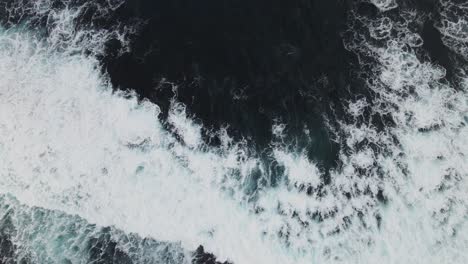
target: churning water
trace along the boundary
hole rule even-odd
[[[450,51],[451,71],[432,61],[426,51],[420,29],[428,15],[394,1],[371,0],[364,4],[377,6],[374,12],[364,12],[357,5],[350,8],[347,28],[342,34],[345,48],[356,54],[359,61],[356,78],[362,78],[365,95],[341,99],[346,113],[335,116],[324,114],[326,128],[340,148],[336,166],[326,171],[302,151],[290,146],[284,135],[289,125],[278,120],[272,127],[272,141],[261,154],[245,140],[231,137],[227,129],[214,129],[207,133],[220,144],[207,144],[204,127],[177,97],[172,98],[166,116],[157,105],[147,100],[139,100],[134,92],[125,92],[114,89],[99,60],[109,39],[119,40],[124,53],[137,25],[119,25],[100,28],[98,24],[80,22],[84,12],[94,10],[90,22],[110,16],[122,3],[116,0],[94,2],[63,0],[9,1],[1,0],[3,22],[0,33],[0,263],[191,263],[195,249],[200,245],[224,262],[244,263],[468,263],[468,7],[467,3],[439,0],[434,26],[440,32],[442,43]],[[304,130],[306,136],[314,127]]]

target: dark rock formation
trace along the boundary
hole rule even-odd
[[[227,261],[223,262],[218,262],[213,254],[205,252],[203,246],[199,246],[195,252],[193,254],[192,264],[232,264],[228,262]]]

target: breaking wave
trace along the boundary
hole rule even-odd
[[[427,16],[392,1],[369,1],[380,10],[373,14],[361,12],[357,6],[349,13],[350,27],[343,35],[346,47],[357,55],[362,66],[357,75],[365,80],[367,93],[343,100],[347,113],[327,126],[341,148],[338,167],[326,172],[281,139],[288,124],[277,123],[272,129],[275,139],[266,150],[267,160],[243,141],[235,141],[225,130],[211,131],[211,136],[219,139],[219,146],[207,145],[202,134],[204,128],[177,98],[172,99],[168,118],[161,118],[158,106],[146,100],[138,100],[135,93],[114,90],[106,73],[102,73],[99,60],[108,40],[117,39],[125,50],[128,37],[135,32],[131,25],[100,29],[92,22],[107,17],[121,2],[115,1],[83,2],[39,0],[34,2],[12,1],[5,10],[9,17],[0,32],[0,194],[1,235],[8,253],[4,260],[22,260],[34,263],[86,263],[110,250],[112,256],[135,263],[171,263],[190,262],[191,252],[201,245],[221,259],[237,263],[466,263],[468,259],[467,219],[468,215],[468,123],[467,27],[463,16],[467,11],[466,5],[455,5],[441,0],[437,27],[443,37],[443,43],[454,52],[453,61],[457,68],[454,78],[446,79],[446,69],[430,60],[425,52],[419,31]],[[81,26],[77,25],[90,8],[95,16]]]

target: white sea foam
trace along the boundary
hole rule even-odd
[[[158,120],[158,107],[148,102],[138,103],[134,97],[130,99],[114,93],[99,73],[97,61],[80,55],[72,56],[50,52],[47,46],[22,33],[3,32],[0,37],[0,71],[4,73],[1,85],[1,172],[3,176],[0,185],[1,192],[12,194],[25,204],[60,210],[70,214],[77,214],[92,222],[102,225],[114,225],[126,231],[152,236],[161,240],[182,241],[183,246],[194,249],[201,243],[221,257],[235,256],[234,260],[242,262],[272,258],[268,241],[262,241],[253,219],[233,200],[222,196],[214,186],[221,186],[239,191],[252,163],[248,159],[240,160],[238,153],[234,158],[228,153],[224,155],[202,150],[197,147],[197,126],[181,125],[186,118],[180,109],[172,111],[169,120],[174,123],[178,133],[183,133],[184,144],[180,143],[162,128]],[[255,246],[255,254],[249,250]]]
[[[398,7],[396,0],[370,0],[370,2],[380,9],[382,11],[387,11],[395,8]]]
[[[442,39],[444,44],[468,60],[468,3],[465,1],[456,1],[440,0],[440,11],[441,17],[439,22],[437,26],[443,37]]]
[[[76,9],[55,11],[62,14],[53,17],[48,36],[44,37],[25,29],[1,30],[0,38],[0,193],[13,195],[23,206],[11,201],[20,213],[33,206],[74,214],[101,226],[112,225],[128,233],[132,232],[162,241],[179,242],[186,249],[195,249],[200,243],[220,258],[242,263],[467,263],[468,167],[467,90],[468,78],[462,74],[456,90],[441,80],[446,72],[441,67],[419,59],[415,50],[421,47],[419,36],[409,30],[407,24],[383,17],[373,21],[361,18],[379,44],[360,38],[353,39],[350,49],[372,55],[377,61],[368,88],[376,96],[371,101],[360,99],[349,103],[349,120],[339,120],[337,137],[343,148],[340,154],[340,167],[330,172],[331,183],[322,185],[324,173],[302,153],[291,152],[281,139],[287,124],[273,127],[277,142],[272,143],[272,157],[284,173],[275,187],[270,186],[267,167],[243,142],[235,143],[224,130],[217,133],[222,143],[220,147],[209,147],[201,140],[202,125],[193,121],[182,104],[174,100],[167,120],[173,131],[165,131],[158,116],[159,108],[148,101],[138,102],[132,93],[113,92],[96,59],[79,52],[81,47],[90,50],[91,44],[100,47],[114,32],[85,30],[91,38],[76,40],[82,33],[73,27]],[[377,129],[371,120],[387,113],[395,125]],[[372,118],[364,119],[365,110],[373,113]],[[15,237],[14,242],[20,244],[25,238]],[[42,7],[38,15],[49,15]],[[379,196],[386,196],[386,202],[379,201]],[[63,217],[68,221],[78,221],[71,217]]]
[[[88,263],[92,261],[98,261],[102,254],[107,254],[107,261],[120,262],[131,260],[135,263],[164,263],[173,264],[190,263],[190,253],[181,249],[179,244],[164,243],[153,240],[143,239],[134,234],[130,234],[111,228],[102,228],[88,223],[79,217],[65,214],[61,212],[48,210],[36,207],[31,207],[19,204],[17,200],[8,195],[0,195],[0,218],[2,242],[2,261],[6,263],[15,263],[22,259],[32,263]]]

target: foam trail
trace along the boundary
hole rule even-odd
[[[445,69],[418,58],[419,49],[422,45],[422,38],[410,28],[418,28],[410,23],[419,23],[421,17],[413,11],[401,10],[401,15],[388,16],[381,14],[372,19],[355,13],[354,28],[350,29],[347,47],[361,56],[361,62],[371,64],[373,72],[367,72],[369,89],[374,98],[349,101],[348,120],[343,120],[337,135],[343,144],[340,170],[332,172],[332,183],[318,195],[313,190],[318,188],[315,179],[316,171],[308,168],[309,164],[301,166],[303,179],[309,174],[308,182],[297,184],[296,161],[285,164],[294,173],[287,176],[292,181],[264,195],[258,204],[264,212],[265,229],[268,234],[281,229],[285,243],[296,249],[298,254],[316,253],[308,256],[318,262],[371,263],[466,263],[467,256],[464,250],[467,246],[466,228],[467,216],[466,176],[468,171],[466,157],[468,131],[466,127],[467,110],[466,75],[461,74],[458,90],[443,81]],[[374,124],[374,120],[389,119],[394,123],[381,128]],[[310,196],[305,193],[309,187],[313,191]],[[360,26],[369,30],[369,34],[361,31]],[[301,160],[300,155],[295,154],[296,159]]]
[[[442,39],[445,45],[447,46],[466,59],[468,59],[468,3],[461,1],[449,1],[441,0],[440,2],[441,8],[440,12],[441,18],[437,25],[442,35]]]

